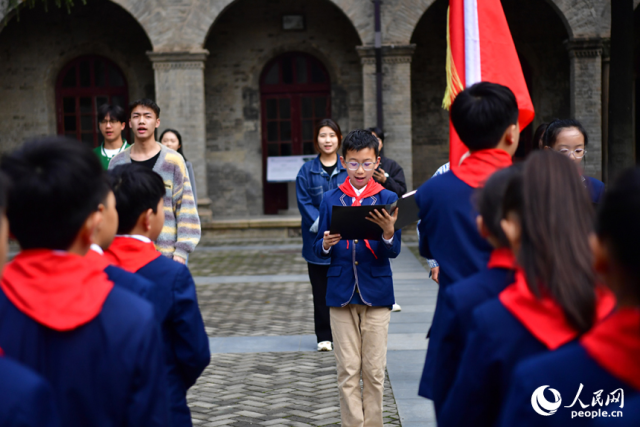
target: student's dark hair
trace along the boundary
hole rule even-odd
[[[316,152],[320,152],[318,140],[321,128],[325,127],[329,127],[335,132],[338,139],[338,149],[340,149],[342,142],[342,135],[341,130],[339,126],[336,122],[328,118],[320,120],[316,126],[315,131],[315,136],[313,142]]]
[[[595,277],[592,268],[592,254],[587,237],[593,230],[593,215],[592,206],[576,165],[569,158],[551,150],[539,150],[532,153],[525,163],[522,175],[511,180],[508,186],[503,204],[503,215],[513,211],[519,215],[522,226],[521,249],[518,256],[518,261],[525,273],[530,290],[539,298],[546,290],[561,307],[568,322],[582,334],[590,329],[595,318]]]
[[[144,99],[139,99],[133,102],[129,105],[129,108],[130,114],[133,113],[134,108],[141,106],[147,107],[151,109],[155,112],[157,118],[161,117],[160,116],[160,108],[153,100],[146,98],[142,98]]]
[[[384,142],[385,137],[384,132],[381,128],[377,127],[371,127],[367,129],[367,130],[375,134],[384,144]]]
[[[496,147],[508,127],[517,123],[519,111],[515,95],[508,87],[493,83],[481,82],[475,84],[460,92],[456,97],[451,106],[450,115],[453,125],[461,140],[470,151],[474,151]]]
[[[544,147],[544,143],[543,138],[546,130],[549,124],[550,123],[541,123],[536,129],[534,133],[533,140],[533,150],[541,149]]]
[[[165,196],[165,189],[163,180],[157,173],[152,170],[141,165],[131,163],[117,166],[108,171],[111,183],[116,200],[116,207],[119,218],[118,234],[128,234],[135,226],[141,214],[149,209],[156,213],[158,202]]]
[[[379,154],[378,151],[379,143],[376,137],[374,137],[370,131],[361,129],[360,129],[349,132],[343,141],[342,148],[342,154],[345,160],[347,159],[347,151],[358,151],[369,148],[373,149],[376,157],[377,158]]]
[[[487,181],[482,189],[481,188],[475,197],[475,202],[478,213],[483,219],[484,224],[493,237],[497,239],[501,247],[509,247],[509,242],[502,229],[501,222],[503,218],[503,201],[509,182],[517,175],[521,175],[522,171],[522,164],[518,164],[495,172]]]
[[[603,200],[599,206],[596,223],[596,232],[600,239],[609,247],[611,254],[622,267],[625,273],[633,283],[628,283],[633,287],[636,298],[640,301],[640,246],[637,241],[640,237],[640,225],[637,221],[640,217],[640,168],[636,167],[626,170],[620,174],[605,194]]]
[[[123,108],[117,105],[103,104],[98,107],[97,112],[97,118],[98,122],[103,121],[108,114],[111,120],[116,120],[122,123],[126,123],[127,119],[126,114]]]
[[[563,130],[569,128],[575,128],[583,135],[585,147],[588,145],[588,135],[586,131],[582,125],[578,120],[572,119],[556,119],[548,124],[547,128],[544,134],[543,140],[544,146],[553,147],[556,142],[558,137]]]
[[[162,142],[162,140],[165,134],[169,132],[174,133],[177,138],[180,146],[177,150],[178,153],[182,155],[183,158],[186,162],[186,157],[184,156],[182,143],[182,139],[181,135],[177,130],[168,128],[164,130],[161,134],[158,141]]]
[[[88,216],[95,211],[103,200],[104,174],[98,157],[85,145],[77,141],[61,137],[49,137],[26,142],[14,151],[4,156],[0,162],[0,169],[8,176],[12,183],[7,199],[7,214],[11,231],[23,249],[41,248],[45,249],[66,250],[70,247]]]

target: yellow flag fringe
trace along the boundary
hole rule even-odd
[[[448,7],[447,14],[447,42],[446,65],[446,74],[447,84],[442,105],[442,109],[449,110],[452,103],[458,93],[464,89],[463,85],[458,74],[453,58],[451,49],[450,32],[450,23],[449,16],[450,10]]]

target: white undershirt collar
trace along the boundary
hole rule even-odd
[[[136,239],[145,243],[152,243],[152,241],[148,238],[146,236],[138,235],[116,235],[116,237],[123,237]]]

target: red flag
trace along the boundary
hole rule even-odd
[[[534,110],[510,31],[501,5],[500,0],[450,0],[447,41],[447,88],[443,105],[447,110],[458,93],[464,88],[481,81],[486,81],[501,84],[510,88],[516,96],[519,109],[519,123],[521,131],[534,119]],[[458,164],[463,154],[468,150],[460,140],[452,125],[450,123],[450,161],[452,165]]]

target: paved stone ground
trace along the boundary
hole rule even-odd
[[[320,426],[340,423],[339,403],[334,353],[306,352],[241,353],[214,354],[209,366],[189,393],[188,398],[194,424],[204,426],[230,425],[239,427],[252,425],[275,426]],[[219,283],[196,286],[207,333],[211,337],[313,335],[313,308],[310,282],[247,282],[245,283]],[[208,277],[307,274],[307,266],[300,254],[300,248],[268,249],[264,250],[240,246],[231,248],[228,243],[222,248],[202,248],[191,255],[189,262],[192,275]],[[385,384],[384,406],[385,426],[400,426],[397,406],[387,377]],[[265,243],[247,242],[252,245]]]
[[[251,336],[273,336],[314,334],[313,311],[313,302],[310,283],[276,282],[274,283],[229,283],[210,285],[198,285],[197,290],[200,308],[204,319],[207,334],[212,337]]]
[[[198,382],[189,392],[188,399],[195,425],[210,426],[232,425],[237,427],[251,425],[276,426],[319,426],[340,424],[339,402],[336,375],[335,359],[333,353],[307,352],[285,353],[223,354],[214,356],[210,365]],[[384,407],[384,423],[388,426],[400,426],[394,398],[387,378],[385,382]]]
[[[194,252],[189,258],[189,267],[193,276],[227,276],[250,275],[286,274],[307,274],[307,262],[302,258],[300,249],[263,250],[252,249],[248,250],[239,248],[239,250],[210,251],[204,250]]]

